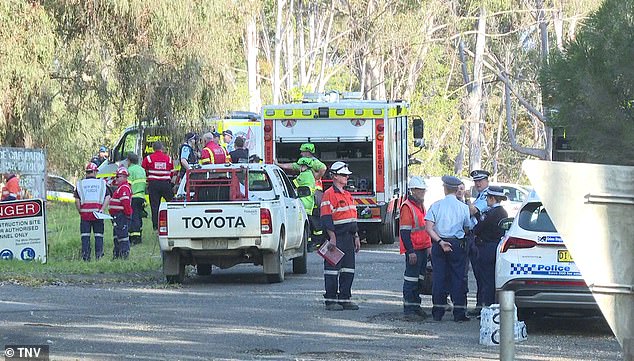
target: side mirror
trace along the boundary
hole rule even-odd
[[[297,194],[298,198],[310,196],[311,195],[311,191],[309,187],[305,186],[301,186],[297,188]]]
[[[417,147],[423,147],[424,145],[424,122],[422,118],[418,116],[414,117],[413,117],[412,121],[413,125],[413,131],[414,145]]]
[[[514,220],[514,218],[512,217],[502,218],[498,223],[498,226],[505,231],[505,232],[509,230]]]

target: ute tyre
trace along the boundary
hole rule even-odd
[[[197,264],[196,268],[198,277],[199,276],[208,276],[212,274],[212,265],[210,264]]]
[[[302,246],[302,255],[293,259],[293,274],[307,274],[307,252],[308,234],[308,230],[305,226],[303,234],[301,248]]]
[[[278,250],[274,253],[272,258],[276,263],[274,264],[274,268],[276,271],[276,273],[272,273],[266,274],[268,284],[269,283],[279,283],[283,282],[285,277],[284,270],[284,260],[283,245],[284,241],[282,236],[278,243]]]

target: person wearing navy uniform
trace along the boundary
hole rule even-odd
[[[413,320],[426,318],[427,316],[421,307],[420,289],[420,284],[424,279],[426,268],[428,251],[431,246],[431,241],[429,235],[425,230],[425,217],[424,196],[426,192],[427,186],[424,180],[421,177],[413,176],[408,183],[409,196],[402,204],[400,210],[400,220],[399,224],[400,242],[400,253],[405,255],[405,268],[403,286],[403,304],[405,317],[409,320]]]
[[[432,239],[432,262],[433,268],[432,285],[432,316],[435,321],[440,321],[444,315],[447,302],[446,293],[446,278],[450,277],[450,293],[453,304],[453,315],[456,322],[470,320],[466,315],[466,296],[464,292],[464,271],[466,263],[466,242],[465,235],[471,226],[469,207],[456,198],[456,192],[461,182],[457,177],[445,175],[442,179],[445,193],[445,197],[431,205],[425,217],[426,223],[426,230]]]
[[[132,191],[128,179],[129,173],[125,167],[119,167],[116,172],[115,183],[117,187],[112,196],[109,206],[110,214],[113,218],[113,259],[121,258],[127,259],[130,251],[129,230],[130,219],[133,211],[131,204]]]
[[[478,290],[481,296],[482,306],[488,306],[495,303],[495,268],[497,247],[500,240],[504,235],[504,230],[499,227],[499,221],[509,216],[506,211],[499,203],[507,198],[502,187],[490,186],[488,189],[486,198],[488,209],[483,212],[478,222],[473,231],[476,236],[476,242],[479,256],[477,262],[477,266],[480,276],[480,285]]]
[[[185,134],[184,141],[179,150],[180,162],[179,180],[183,178],[187,170],[192,168],[192,166],[198,164],[198,157],[196,153],[196,143],[198,139],[198,135],[193,132],[189,132]]]
[[[478,194],[473,203],[467,202],[471,215],[472,227],[476,225],[484,212],[488,209],[487,202],[487,191],[489,187],[489,179],[490,173],[485,170],[473,170],[470,174]],[[482,284],[480,272],[478,268],[478,260],[477,262],[479,248],[475,246],[475,239],[472,234],[468,236],[469,250],[468,254],[476,281],[476,307],[468,312],[468,316],[475,316],[479,315],[483,304],[481,293]]]
[[[345,162],[337,161],[331,166],[330,171],[333,182],[333,186],[324,192],[320,208],[321,212],[321,220],[330,238],[331,247],[335,246],[345,253],[342,259],[334,266],[324,260],[325,306],[326,310],[334,311],[347,310],[356,310],[360,307],[351,301],[351,287],[353,282],[355,270],[355,253],[360,250],[360,241],[358,233],[356,205],[350,193],[344,189],[351,172]]]

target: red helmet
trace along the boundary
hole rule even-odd
[[[90,162],[86,165],[85,170],[85,171],[90,172],[97,172],[98,170],[98,169],[97,165],[91,162]]]
[[[119,167],[116,172],[116,176],[123,175],[127,177],[129,174],[126,168],[124,167]]]

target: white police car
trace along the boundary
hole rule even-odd
[[[46,193],[48,201],[56,201],[60,202],[73,203],[75,202],[74,193],[74,185],[64,178],[59,176],[49,174],[47,177],[47,191]]]
[[[496,290],[511,290],[515,292],[515,298],[519,319],[525,319],[536,313],[540,314],[553,312],[582,313],[598,311],[598,307],[580,272],[541,202],[535,192],[531,192],[515,218],[508,218],[501,222],[509,228],[498,247],[496,266]]]

